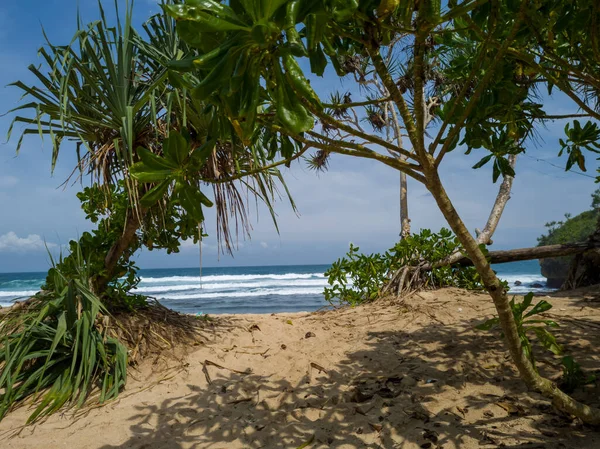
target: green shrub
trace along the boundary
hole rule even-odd
[[[339,259],[325,272],[329,286],[325,288],[324,294],[326,301],[354,305],[374,300],[380,296],[383,287],[400,268],[407,266],[415,267],[424,261],[433,264],[443,260],[452,254],[462,249],[457,239],[448,229],[442,228],[438,234],[427,229],[403,239],[383,254],[376,253],[369,255],[361,254],[358,247],[351,244],[347,255]],[[481,289],[482,285],[479,276],[473,267],[442,266],[422,273],[420,277],[420,287],[436,287],[452,286],[470,289]]]
[[[584,241],[595,231],[600,213],[600,189],[597,189],[592,195],[591,210],[581,213],[574,217],[569,214],[565,214],[565,221],[555,221],[544,224],[549,231],[538,238],[538,246],[580,242]]]
[[[105,264],[105,259],[111,248],[121,236],[129,208],[127,193],[122,180],[114,185],[101,187],[97,184],[85,188],[77,194],[87,218],[98,227],[90,232],[84,232],[77,241],[73,240],[69,241],[69,255],[61,257],[57,264],[49,270],[42,290],[55,291],[59,288],[54,282],[62,277],[57,275],[58,270],[65,279],[79,278],[81,269],[81,260],[85,261],[87,271],[91,276],[89,281],[93,282],[93,278],[106,275]],[[136,238],[127,249],[117,264],[114,277],[103,293],[102,301],[105,306],[111,309],[125,308],[130,309],[146,305],[146,299],[138,295],[130,295],[129,292],[136,287],[140,280],[137,274],[138,268],[130,258],[141,246],[142,242],[140,238]]]
[[[538,238],[538,246],[558,244],[572,243],[585,241],[594,231],[596,227],[599,214],[597,210],[589,210],[571,218],[567,213],[565,221],[551,222],[545,225],[548,229],[547,233]]]
[[[29,418],[28,423],[54,412],[64,406],[81,406],[96,387],[99,392],[99,402],[115,398],[125,384],[127,373],[127,350],[119,341],[106,335],[102,319],[108,312],[98,297],[92,293],[88,282],[90,278],[90,267],[83,258],[80,246],[75,246],[75,253],[70,255],[70,271],[67,276],[56,264],[50,273],[52,290],[41,293],[32,299],[20,310],[12,310],[0,320],[0,325],[3,335],[0,346],[0,420],[11,409],[31,396],[39,403]]]
[[[583,371],[578,363],[574,360],[572,356],[565,356],[562,360],[563,370],[563,374],[559,384],[561,390],[567,393],[572,393],[579,387],[596,381],[596,375],[586,375]]]
[[[517,327],[517,331],[521,341],[522,350],[535,367],[535,360],[528,334],[533,332],[537,337],[538,341],[547,349],[555,355],[561,354],[562,348],[557,342],[555,337],[546,327],[558,327],[558,325],[554,320],[531,318],[552,309],[552,305],[543,299],[537,303],[530,309],[534,296],[531,291],[524,297],[522,302],[516,302],[514,296],[510,303]],[[480,330],[490,330],[499,326],[499,318],[495,317],[475,327]]]

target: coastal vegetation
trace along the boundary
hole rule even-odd
[[[325,273],[330,286],[325,288],[324,293],[325,299],[330,302],[338,302],[343,304],[356,305],[371,301],[392,294],[399,296],[412,291],[425,288],[457,287],[472,290],[483,289],[479,275],[474,268],[445,264],[445,260],[457,252],[462,252],[462,248],[456,237],[447,229],[443,228],[437,234],[426,229],[414,234],[408,234],[393,247],[382,254],[361,254],[358,247],[351,244],[347,255],[334,262]]]
[[[592,194],[592,200],[591,209],[583,212],[575,216],[567,213],[564,220],[550,222],[546,223],[547,233],[538,238],[538,246],[574,243],[586,241],[594,232],[598,224],[600,217],[600,188]],[[548,280],[548,286],[555,288],[559,288],[563,285],[569,274],[569,270],[575,259],[575,256],[560,257],[541,259],[540,262],[542,273]]]
[[[233,251],[234,245],[231,229],[249,231],[246,203],[250,195],[265,204],[273,214],[273,201],[286,187],[277,168],[268,168],[267,152],[261,145],[245,146],[238,140],[209,138],[210,130],[224,126],[221,117],[207,109],[206,104],[192,97],[181,83],[194,81],[194,76],[173,74],[166,65],[198,53],[178,38],[174,21],[165,14],[156,15],[144,24],[142,35],[132,28],[132,4],[128,2],[122,22],[117,11],[117,25],[110,24],[100,3],[101,20],[85,26],[80,22],[75,37],[68,46],[48,44],[39,50],[45,65],[28,67],[38,82],[30,86],[20,81],[12,84],[30,100],[17,108],[13,125],[26,125],[17,143],[17,153],[25,136],[32,134],[51,139],[53,170],[68,139],[76,142],[67,149],[77,151],[78,164],[69,180],[90,183],[78,195],[83,210],[96,229],[69,243],[69,253],[59,259],[49,272],[41,294],[1,318],[3,334],[0,356],[0,419],[16,404],[33,395],[40,398],[41,406],[30,416],[30,422],[67,404],[80,406],[96,386],[101,389],[100,402],[116,397],[125,383],[124,361],[135,362],[144,347],[164,347],[163,342],[187,341],[203,323],[174,313],[132,291],[139,281],[132,255],[141,248],[178,252],[182,241],[188,239],[198,243],[204,234],[202,208],[214,206],[203,191],[209,185],[217,213],[217,237],[223,251]],[[157,323],[152,332],[146,332],[148,322]]]
[[[598,77],[600,38],[596,29],[600,12],[595,0],[582,0],[569,4],[553,0],[449,1],[443,8],[440,1],[239,0],[222,3],[211,0],[165,1],[162,13],[146,22],[142,35],[131,26],[131,4],[127,8],[124,22],[109,26],[101,8],[102,20],[80,28],[71,45],[42,47],[44,70],[30,66],[39,84],[14,83],[31,102],[20,105],[15,123],[27,125],[16,146],[27,134],[40,134],[52,140],[54,164],[64,140],[75,140],[79,158],[75,173],[91,185],[79,195],[87,216],[99,225],[96,231],[84,234],[50,273],[45,290],[25,306],[26,314],[13,309],[2,321],[12,336],[0,344],[0,385],[3,414],[30,396],[42,393],[42,403],[30,420],[66,405],[81,405],[96,386],[101,389],[100,401],[115,397],[124,383],[125,339],[114,341],[105,334],[104,318],[118,310],[152,310],[153,304],[130,293],[137,280],[131,256],[141,246],[177,251],[182,240],[203,238],[204,207],[216,207],[218,238],[225,250],[233,250],[232,228],[247,231],[246,192],[266,205],[275,220],[274,202],[285,183],[279,168],[305,156],[314,168],[325,169],[339,155],[378,162],[425,185],[452,231],[404,235],[391,256],[357,256],[354,249],[328,272],[335,282],[354,272],[362,290],[355,296],[343,287],[332,287],[328,294],[351,304],[372,299],[380,290],[400,295],[406,288],[405,279],[416,280],[413,286],[438,285],[482,286],[490,294],[510,357],[529,388],[549,398],[555,407],[590,424],[600,424],[600,411],[573,399],[537,371],[529,338],[504,285],[492,269],[487,249],[508,200],[517,160],[540,126],[552,121],[587,118],[587,123],[568,125],[559,149],[567,158],[566,166],[586,169],[586,154],[599,151]],[[473,168],[491,167],[493,181],[501,184],[486,227],[474,237],[467,229],[440,176],[447,154],[455,150],[482,155]],[[542,92],[562,92],[580,112],[558,116],[547,110]],[[326,75],[339,78],[350,91],[321,94],[310,81]],[[466,257],[473,268],[454,268],[452,264]],[[586,254],[596,254],[591,240]]]

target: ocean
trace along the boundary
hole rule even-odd
[[[327,281],[323,274],[329,265],[288,265],[283,266],[225,267],[204,268],[200,279],[198,268],[164,269],[140,269],[141,282],[135,292],[156,298],[164,305],[180,312],[199,314],[242,313],[260,313],[313,311],[328,305],[322,293]],[[513,293],[522,294],[530,291],[539,292],[551,291],[545,287],[545,278],[541,275],[538,261],[525,261],[498,265],[494,267],[501,279],[508,281]],[[36,293],[44,281],[45,273],[0,273],[0,306],[10,306],[14,300],[23,299]],[[522,282],[520,286],[514,285],[516,281]],[[543,287],[532,287],[540,283]]]

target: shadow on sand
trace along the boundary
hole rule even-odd
[[[382,448],[386,449],[487,447],[556,449],[565,448],[591,449],[600,447],[600,434],[574,420],[556,413],[547,401],[535,394],[527,394],[524,385],[516,376],[497,334],[474,331],[472,321],[445,325],[433,317],[428,325],[410,333],[400,330],[368,333],[367,344],[327,369],[316,364],[310,365],[304,377],[292,384],[276,372],[266,376],[230,371],[218,365],[205,365],[205,374],[211,382],[201,382],[203,386],[189,385],[190,394],[156,403],[142,403],[137,406],[138,414],[131,418],[131,439],[118,446],[105,446],[101,449],[132,448],[138,449],[229,448]],[[586,359],[585,369],[592,371],[600,368],[598,359],[589,352],[599,344],[598,323],[579,319],[576,325],[565,326],[559,330],[559,340],[569,342],[568,351]],[[559,359],[547,357],[542,349],[536,348],[540,370],[546,375],[556,378]],[[577,393],[590,404],[598,405],[598,390],[594,383]]]

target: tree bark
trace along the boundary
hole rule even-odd
[[[514,177],[508,175],[504,177],[499,189],[497,196],[483,231],[476,230],[477,240],[480,244],[490,245],[493,243],[491,239],[497,227],[506,205],[510,197]],[[515,165],[516,165],[517,155],[511,155],[508,157],[510,166],[514,169]]]
[[[448,223],[460,241],[480,276],[494,303],[509,351],[516,366],[522,378],[530,389],[541,393],[552,400],[554,406],[560,410],[578,417],[588,424],[600,425],[600,410],[582,404],[560,390],[557,385],[539,374],[523,350],[508,296],[478,243],[471,235],[454,207],[443,186],[436,169],[429,163],[425,166],[425,173],[427,180],[427,186]]]
[[[92,279],[92,289],[97,296],[102,296],[111,280],[116,276],[115,269],[119,261],[126,251],[137,238],[136,234],[141,225],[141,218],[146,211],[139,211],[138,215],[134,211],[130,210],[127,215],[122,234],[112,246],[105,257],[104,268],[105,273]]]
[[[562,244],[507,250],[490,251],[486,256],[490,262],[495,264],[538,259],[565,256],[584,253],[592,248],[596,248],[600,247],[600,241],[596,242],[585,242],[566,244]],[[453,265],[468,266],[472,266],[473,262],[467,257],[463,256],[462,258],[452,263]]]

